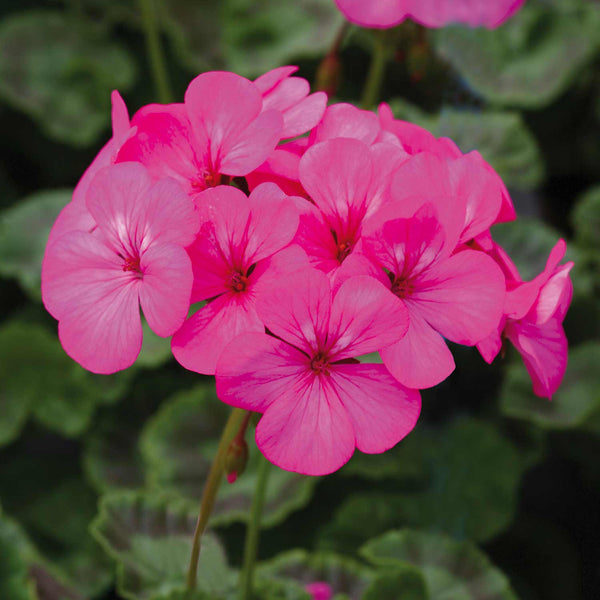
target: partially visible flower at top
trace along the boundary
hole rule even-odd
[[[155,180],[169,175],[179,181],[190,195],[196,199],[205,190],[227,182],[233,177],[246,175],[260,165],[274,149],[281,137],[284,120],[280,111],[272,109],[264,110],[261,92],[256,84],[236,74],[227,72],[207,72],[196,77],[187,88],[184,104],[148,105],[137,112],[131,123],[138,128],[136,134],[125,143],[118,156],[117,161],[139,161],[147,167]]]
[[[263,96],[263,111],[274,109],[280,112],[283,117],[283,127],[281,138],[284,139],[296,137],[310,130],[319,123],[325,111],[327,102],[327,95],[323,92],[310,93],[310,87],[307,80],[297,77],[291,77],[299,68],[295,66],[283,66],[266,73],[255,80],[255,84]]]
[[[333,296],[327,275],[309,267],[276,281],[256,307],[270,335],[264,333],[245,333],[235,338],[222,353],[216,368],[217,393],[220,399],[233,406],[264,413],[256,428],[256,441],[263,454],[272,462],[284,469],[311,475],[325,475],[338,469],[348,461],[356,448],[365,453],[380,453],[394,446],[414,428],[420,412],[420,394],[398,383],[382,364],[359,364],[354,358],[393,343],[405,333],[408,323],[407,313],[401,301],[392,295],[377,281],[369,277],[348,278]]]
[[[504,338],[510,340],[520,353],[532,380],[534,393],[541,397],[551,398],[560,385],[566,369],[568,345],[562,324],[571,301],[573,291],[569,273],[573,265],[572,261],[559,265],[566,251],[566,243],[561,239],[557,243],[549,255],[544,271],[531,281],[523,282],[515,266],[506,253],[499,245],[495,244],[491,255],[502,268],[506,278],[507,290],[503,317],[496,331],[476,345],[486,362],[491,363],[501,350]]]
[[[170,178],[153,183],[144,167],[137,163],[124,163],[103,168],[96,174],[87,191],[87,208],[97,226],[91,232],[71,231],[57,237],[48,245],[42,268],[42,296],[45,307],[59,322],[59,337],[65,351],[85,368],[95,373],[108,374],[129,367],[138,356],[142,342],[142,329],[139,309],[140,303],[149,326],[162,338],[171,335],[182,325],[189,309],[193,275],[191,262],[184,248],[193,242],[199,226],[197,211],[181,186]]]
[[[334,0],[338,7],[349,21],[364,27],[375,28],[388,28],[398,25],[408,17],[426,27],[437,28],[456,23],[460,23],[473,27],[484,27],[492,29],[498,27],[518,11],[526,0]]]
[[[324,582],[312,582],[305,586],[306,591],[310,594],[313,600],[331,600],[333,597],[333,591],[331,587],[328,583]]]
[[[291,243],[298,227],[298,212],[293,202],[275,184],[267,183],[257,187],[248,198],[239,189],[229,186],[221,186],[205,192],[201,209],[203,222],[197,240],[188,250],[193,265],[194,279],[191,302],[210,300],[207,304],[198,310],[173,337],[172,350],[175,357],[185,368],[204,374],[214,374],[216,363],[223,349],[237,335],[243,332],[264,332],[264,325],[256,310],[256,303],[266,282],[278,279],[292,270],[309,265],[305,253],[298,247],[279,252]]]
[[[86,206],[86,199],[87,191],[93,178],[100,169],[115,163],[118,152],[127,139],[135,133],[135,128],[131,127],[127,108],[119,93],[115,90],[111,93],[112,109],[112,137],[100,151],[83,175],[74,189],[72,201],[66,205],[57,218],[50,233],[48,243],[68,231],[76,230],[89,231],[96,225]]]

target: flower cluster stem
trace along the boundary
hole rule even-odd
[[[388,55],[386,31],[378,31],[375,36],[374,47],[366,83],[364,88],[361,105],[363,109],[370,110],[375,106],[379,99],[385,71]]]
[[[258,469],[256,486],[252,502],[250,516],[247,528],[244,551],[243,563],[239,582],[240,600],[251,600],[252,596],[254,573],[254,568],[257,557],[262,515],[270,469],[270,464],[261,454]]]
[[[208,523],[209,518],[212,511],[224,470],[224,463],[230,444],[247,418],[248,411],[236,407],[231,413],[222,433],[217,452],[212,464],[203,492],[199,514],[194,534],[192,550],[187,578],[187,586],[188,590],[194,590],[196,586],[197,570],[201,547],[201,539]]]
[[[140,10],[145,34],[146,46],[153,77],[154,83],[159,101],[164,104],[172,102],[172,95],[163,51],[159,31],[157,24],[155,5],[156,0],[137,0]]]

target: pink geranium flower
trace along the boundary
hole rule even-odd
[[[361,272],[378,277],[394,295],[401,299],[409,312],[409,327],[405,337],[379,350],[384,363],[396,378],[409,387],[426,388],[441,383],[454,369],[454,359],[443,338],[465,345],[474,345],[488,335],[500,321],[504,299],[504,278],[501,271],[492,259],[482,252],[467,249],[453,254],[457,237],[448,237],[433,205],[426,203],[410,216],[411,209],[401,202],[385,206],[368,225],[367,231],[363,233],[363,250],[373,263],[368,262],[361,256],[351,257],[345,268],[350,275]]]
[[[491,363],[501,350],[503,338],[510,340],[520,353],[532,380],[534,393],[541,397],[551,398],[558,388],[566,371],[568,345],[562,324],[572,298],[572,286],[569,273],[574,264],[570,262],[559,266],[567,248],[564,240],[559,240],[550,254],[544,271],[530,282],[522,281],[515,266],[502,248],[495,243],[492,255],[504,270],[507,283],[507,290],[503,318],[496,331],[480,342],[477,346],[486,362]]]
[[[112,137],[104,146],[84,173],[74,190],[72,200],[60,213],[53,226],[49,236],[49,242],[69,231],[76,230],[89,231],[96,225],[86,206],[86,195],[91,182],[98,171],[103,168],[115,163],[118,152],[127,139],[136,132],[130,125],[129,116],[125,103],[116,90],[111,93],[112,109]]]
[[[263,454],[272,462],[284,469],[312,475],[322,475],[333,472],[348,461],[355,448],[367,453],[380,453],[392,447],[413,429],[420,411],[420,395],[397,382],[382,364],[360,364],[351,359],[393,343],[405,333],[408,319],[404,305],[371,277],[357,277],[344,282],[333,298],[328,277],[315,269],[306,269],[279,280],[256,307],[271,336],[264,333],[246,333],[235,338],[222,353],[216,369],[217,391],[220,399],[231,405],[263,413],[256,430],[256,441]]]
[[[321,119],[326,108],[327,96],[324,92],[317,92],[309,95],[310,89],[309,83],[305,79],[290,76],[299,69],[294,66],[283,66],[275,69],[264,74],[254,81],[255,84],[263,96],[263,111],[273,109],[279,111],[283,117],[283,128],[281,136],[284,139],[298,136],[312,129]]]
[[[248,198],[237,188],[223,186],[207,191],[203,197],[203,221],[199,236],[189,251],[194,271],[192,302],[212,299],[193,315],[173,337],[172,350],[177,360],[187,369],[206,374],[213,374],[220,354],[225,346],[237,335],[243,332],[264,332],[264,324],[256,309],[256,303],[265,284],[282,276],[291,270],[309,265],[305,254],[298,246],[277,254],[292,241],[298,226],[298,213],[292,201],[274,184],[266,183],[256,188]]]
[[[208,72],[197,76],[187,88],[184,104],[150,105],[138,111],[131,123],[137,127],[137,133],[122,147],[117,161],[138,161],[147,166],[154,178],[169,176],[179,181],[191,196],[197,198],[202,191],[228,181],[232,177],[245,175],[258,167],[274,149],[281,138],[283,119],[280,110],[264,110],[262,94],[256,84],[233,73],[221,72]]]
[[[335,0],[338,7],[343,13],[347,19],[363,27],[386,28],[396,26],[406,19],[410,18],[427,27],[434,28],[441,27],[453,23],[462,23],[472,27],[480,27],[495,28],[503,23],[521,8],[526,0],[340,0]]]
[[[96,373],[108,374],[129,367],[136,359],[142,345],[142,331],[139,309],[140,303],[149,326],[159,335],[165,337],[171,335],[181,326],[188,312],[192,282],[192,265],[184,248],[193,241],[199,226],[199,220],[193,204],[176,181],[165,179],[153,184],[145,168],[138,163],[125,163],[100,169],[88,187],[86,207],[97,226],[92,232],[70,231],[49,243],[42,267],[42,298],[47,309],[59,322],[59,336],[65,351],[85,368]]]
[[[322,142],[308,149],[300,161],[299,170],[300,182],[315,206],[304,203],[296,242],[306,251],[313,266],[334,276],[335,272],[344,261],[359,245],[363,222],[374,214],[389,198],[389,187],[391,175],[409,156],[398,146],[380,142],[369,146],[357,139],[337,138]]]
[[[333,597],[333,591],[331,587],[328,583],[324,582],[313,582],[306,585],[306,590],[311,596],[313,600],[331,600]]]

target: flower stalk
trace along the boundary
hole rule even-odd
[[[252,594],[254,575],[254,568],[258,552],[258,548],[262,515],[270,470],[270,463],[260,454],[256,486],[252,502],[251,510],[246,535],[244,551],[243,563],[239,582],[240,600],[251,600]]]
[[[223,431],[215,457],[203,492],[199,514],[193,540],[192,551],[187,577],[187,590],[194,590],[196,586],[197,570],[201,547],[201,539],[210,518],[225,466],[225,458],[229,450],[229,446],[246,420],[248,411],[236,407],[231,413]]]
[[[377,31],[374,37],[374,47],[366,83],[364,89],[361,103],[363,109],[370,110],[376,105],[380,98],[382,84],[383,82],[388,54],[387,41],[389,39],[385,31]]]

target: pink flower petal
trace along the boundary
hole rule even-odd
[[[283,67],[278,67],[262,75],[253,81],[254,83],[263,96],[277,87],[277,85],[298,70],[298,66],[281,66]]]
[[[455,368],[454,358],[440,334],[435,331],[408,303],[409,317],[409,327],[405,336],[397,342],[381,350],[380,354],[386,367],[396,379],[409,388],[422,389],[431,387],[446,379]]]
[[[335,0],[338,7],[347,19],[363,27],[376,28],[388,28],[399,24],[406,18],[408,9],[406,0],[373,0],[369,1],[361,0]]]
[[[331,359],[335,361],[358,356],[379,350],[395,342],[405,335],[408,327],[408,312],[403,302],[378,281],[370,277],[354,277],[343,283],[334,298],[331,310],[330,327]]]
[[[349,415],[355,433],[356,447],[361,451],[367,453],[381,453],[393,447],[413,429],[419,417],[421,406],[420,392],[405,387],[394,379],[383,364],[340,364],[332,367],[331,378],[338,396]]]
[[[325,215],[330,219],[335,219],[351,227],[355,221],[362,219],[366,210],[366,195],[372,177],[372,162],[369,149],[364,143],[354,139],[339,138],[326,141],[309,148],[302,158],[299,167],[300,181],[310,196]]]
[[[256,428],[256,441],[259,448],[268,459],[276,465],[286,470],[315,476],[328,474],[338,469],[349,460],[355,449],[355,435],[347,412],[332,388],[332,383],[326,378],[316,377],[308,371],[305,376],[295,382],[294,389],[286,390],[279,399],[268,407]]]
[[[277,284],[269,288],[269,293],[265,291],[264,296],[257,308],[260,316],[268,330],[278,337],[295,346],[308,354],[319,348],[319,343],[325,340],[328,331],[331,306],[331,294],[330,285],[326,275],[313,268],[300,271],[281,279]]]
[[[180,364],[189,370],[205,374],[214,374],[220,355],[228,344],[241,333],[252,332],[264,333],[264,327],[256,312],[252,299],[246,294],[237,294],[230,292],[221,296],[210,302],[199,310],[189,319],[182,326],[172,338],[172,350],[175,357]]]
[[[360,109],[350,104],[344,103],[337,103],[327,108],[321,122],[312,133],[310,137],[311,145],[324,141],[336,138],[350,138],[359,140],[368,145],[374,143],[381,130],[376,116],[370,111]]]
[[[151,329],[159,336],[166,337],[175,333],[184,322],[189,310],[192,285],[192,269],[191,262],[186,252],[182,247],[171,244],[154,244],[141,255],[140,267],[143,274],[142,281],[139,287],[139,298],[144,315]]]
[[[408,301],[415,306],[422,317],[445,337],[457,343],[468,345],[473,345],[488,336],[497,326],[502,316],[505,291],[505,282],[504,277],[495,262],[482,252],[465,250],[437,264],[425,273],[416,284],[416,289]]]
[[[246,333],[238,336],[223,350],[216,367],[216,384],[218,397],[230,405],[262,413],[273,404],[302,392],[306,386],[307,356],[289,344],[263,333]]]
[[[295,137],[304,133],[315,127],[320,121],[325,111],[327,104],[327,95],[323,92],[316,92],[308,96],[286,110],[283,114],[283,130],[281,134],[282,139]]]
[[[542,325],[537,325],[525,321],[521,321],[508,324],[505,333],[520,353],[532,380],[534,393],[541,397],[551,398],[560,385],[566,370],[568,346],[565,334],[561,324],[557,319],[551,319]]]
[[[42,271],[42,295],[45,307],[59,322],[59,336],[65,352],[85,368],[96,373],[109,374],[128,367],[134,362],[141,348],[142,334],[138,296],[139,280],[130,273],[123,272],[119,259],[103,242],[102,236],[77,231],[73,231],[55,240],[45,259]]]

